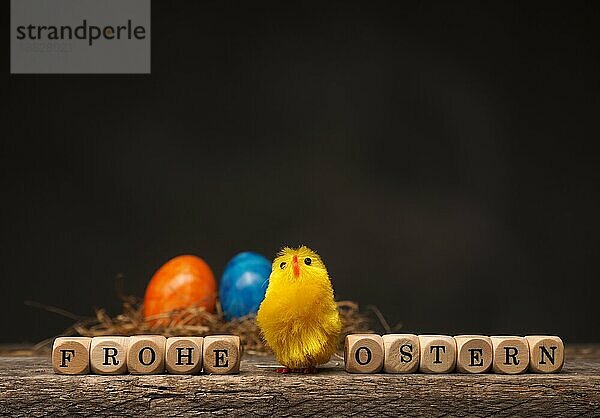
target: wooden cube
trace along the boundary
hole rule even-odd
[[[382,370],[384,359],[384,346],[383,339],[380,335],[374,334],[352,334],[346,336],[344,353],[345,367],[346,371],[350,373],[376,373]]]
[[[493,348],[493,372],[503,374],[517,374],[525,372],[529,365],[529,346],[527,341],[524,337],[516,336],[491,336]]]
[[[460,335],[454,337],[457,345],[457,356],[456,371],[463,373],[483,373],[487,372],[491,369],[493,360],[493,346],[490,338],[486,336],[476,335]]]
[[[218,374],[234,374],[239,372],[240,362],[242,353],[240,340],[238,336],[230,335],[216,335],[205,337],[203,345],[203,368],[205,373]]]
[[[456,343],[453,337],[440,335],[419,335],[420,349],[420,371],[426,373],[449,373],[454,370],[456,363]]]
[[[203,337],[169,337],[166,342],[166,350],[165,361],[167,371],[172,374],[193,374],[199,372],[202,368],[202,363]]]
[[[527,336],[526,339],[528,343],[530,356],[529,371],[536,373],[553,373],[558,372],[562,369],[564,362],[564,344],[560,337],[556,336]]]
[[[419,338],[413,334],[387,334],[382,337],[384,346],[384,371],[387,373],[413,373],[417,371],[419,367],[420,357],[420,349]]]
[[[129,337],[129,346],[127,356],[127,366],[131,374],[159,374],[165,372],[165,355],[166,337],[157,335],[141,335]]]
[[[55,373],[71,375],[87,374],[90,370],[90,349],[91,337],[59,337],[54,340],[52,352],[52,363]]]
[[[120,336],[108,336],[104,337],[95,337],[91,339],[90,360],[91,371],[96,374],[105,374],[110,375],[127,373],[127,354],[129,338]]]

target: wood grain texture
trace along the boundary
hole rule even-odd
[[[0,415],[34,416],[45,415],[130,415],[183,416],[205,414],[270,416],[301,415],[350,415],[387,416],[403,414],[418,415],[534,416],[565,415],[600,416],[600,345],[566,349],[566,360],[562,372],[555,374],[496,375],[492,374],[469,375],[461,374],[377,374],[371,375],[349,374],[343,371],[343,361],[330,362],[315,375],[281,375],[264,366],[276,366],[272,357],[244,356],[239,375],[181,375],[62,376],[54,374],[48,357],[0,357]]]

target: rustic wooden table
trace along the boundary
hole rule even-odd
[[[377,374],[371,375],[351,375],[343,371],[343,361],[333,361],[314,375],[281,375],[273,372],[274,361],[271,357],[244,356],[240,375],[224,376],[207,375],[187,376],[160,375],[156,376],[59,376],[52,372],[48,356],[31,356],[28,349],[0,348],[0,414],[28,416],[55,415],[133,415],[182,416],[206,414],[227,415],[285,416],[290,415],[406,415],[545,416],[550,415],[573,416],[600,416],[600,345],[568,346],[564,371],[555,375],[463,375],[459,374],[431,375],[418,374],[402,375]]]

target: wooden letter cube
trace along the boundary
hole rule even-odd
[[[52,363],[54,371],[59,374],[66,374],[70,375],[87,374],[90,370],[90,346],[91,338],[87,337],[60,337],[55,339],[52,352]]]
[[[215,335],[205,337],[203,347],[203,368],[205,373],[220,374],[234,374],[239,372],[241,356],[241,346],[239,337],[232,335]]]
[[[455,339],[449,336],[437,335],[419,335],[421,353],[420,360],[420,371],[426,373],[449,373],[454,370],[456,363],[456,356],[457,352]]]
[[[172,374],[193,374],[199,372],[202,367],[202,363],[203,337],[169,337],[166,342],[166,354],[165,359],[167,371]]]
[[[529,365],[529,348],[527,340],[523,337],[517,336],[491,336],[493,348],[493,370],[495,373],[508,374],[517,374],[525,372]]]
[[[123,374],[127,373],[127,353],[129,337],[110,336],[105,337],[95,337],[91,339],[90,358],[91,372],[98,374],[106,374],[110,375],[117,374]]]
[[[486,336],[474,335],[461,335],[454,337],[457,345],[457,358],[456,371],[463,373],[484,373],[489,371],[492,367],[493,355],[493,346],[490,338]]]
[[[354,334],[346,336],[344,353],[345,367],[346,371],[352,373],[376,373],[382,370],[384,357],[384,346],[383,339],[380,335],[374,334]]]
[[[157,335],[142,335],[129,337],[129,346],[127,356],[127,366],[131,374],[159,374],[164,372],[165,368],[165,355],[166,337]]]
[[[383,336],[384,350],[384,371],[387,373],[413,373],[417,371],[419,367],[420,353],[420,349],[419,338],[413,334],[389,334]]]
[[[553,373],[558,372],[562,369],[564,362],[564,344],[560,337],[556,336],[526,336],[529,346],[530,359],[529,370],[536,373]]]

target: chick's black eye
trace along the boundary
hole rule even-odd
[[[283,269],[285,268],[287,263],[285,262],[281,262],[280,264],[280,268]]]
[[[304,259],[304,263],[307,265],[311,265],[312,261],[310,257],[309,259],[308,257]]]

